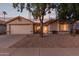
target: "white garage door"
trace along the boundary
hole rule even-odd
[[[33,31],[32,25],[11,25],[11,34],[32,34],[32,29]]]

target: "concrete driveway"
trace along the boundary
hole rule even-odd
[[[26,35],[0,35],[0,48],[7,48],[19,41],[23,39],[25,36]]]

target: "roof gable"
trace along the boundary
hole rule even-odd
[[[20,16],[13,18],[10,20],[5,23],[7,24],[30,24],[34,23],[30,20]]]

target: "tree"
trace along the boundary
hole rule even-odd
[[[7,15],[7,12],[5,11],[3,11],[4,19],[5,21],[5,15]]]
[[[22,3],[13,3],[13,7],[20,11],[21,13],[25,7],[31,14],[32,12],[32,14],[34,18],[35,19],[39,19],[40,21],[40,25],[41,23],[40,28],[41,26],[41,30],[40,33],[42,38],[43,36],[43,24],[44,16],[45,16],[47,11],[50,11],[51,8],[54,8],[54,5],[50,3],[26,3],[28,4]]]
[[[79,19],[78,15],[79,17],[79,4],[68,3],[64,4],[66,3],[62,3],[58,5],[58,9],[57,7],[59,21],[67,21],[70,25],[70,33],[72,34],[73,33],[73,29],[74,21]]]

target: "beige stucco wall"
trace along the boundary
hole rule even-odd
[[[56,21],[55,23],[53,23],[49,25],[48,24],[48,29],[49,33],[52,31],[59,31],[59,25]]]
[[[63,31],[60,29],[60,25],[62,25],[58,22],[55,22],[51,24],[48,26],[48,30],[50,34],[51,32],[52,31]],[[70,24],[66,23],[67,27],[67,31],[69,31],[70,30],[69,25]]]

